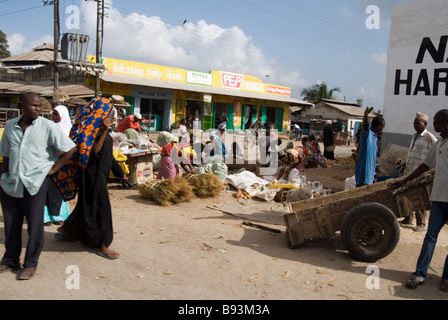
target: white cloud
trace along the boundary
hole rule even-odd
[[[182,25],[171,25],[165,22],[159,17],[136,13],[126,15],[112,7],[107,11],[108,17],[105,21],[104,29],[103,56],[107,57],[162,65],[206,72],[214,70],[222,70],[255,76],[266,82],[265,75],[270,74],[268,81],[274,84],[293,87],[306,84],[298,71],[281,70],[274,59],[270,59],[263,53],[263,49],[255,44],[252,38],[237,26],[226,28],[201,20],[197,22],[188,22]],[[82,29],[87,30],[96,30],[96,10],[81,10],[85,13]],[[92,51],[96,48],[93,40],[89,46]],[[90,39],[95,39],[95,35],[90,34]]]
[[[387,53],[374,53],[371,57],[373,61],[374,61],[378,64],[382,66],[383,66],[387,64]]]
[[[358,93],[359,91],[359,98],[363,99],[364,100],[370,100],[379,98],[377,93],[375,91],[371,86],[370,84],[366,84],[366,85],[360,87]]]
[[[49,43],[54,44],[54,39],[51,35],[44,36],[36,40],[31,41],[27,41],[26,37],[22,34],[18,33],[16,33],[7,36],[8,43],[10,52],[12,56],[32,51],[32,49],[45,43]]]

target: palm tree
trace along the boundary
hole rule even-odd
[[[340,92],[340,88],[337,87],[332,89],[328,90],[326,83],[319,83],[321,84],[316,84],[311,87],[306,88],[302,90],[301,95],[304,96],[304,100],[312,103],[316,103],[318,101],[322,99],[329,99],[334,100],[335,98],[333,95],[334,92]]]

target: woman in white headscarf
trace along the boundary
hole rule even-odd
[[[68,136],[72,127],[72,124],[67,107],[66,107],[62,105],[57,105],[53,110],[53,121],[61,128],[64,133]]]
[[[55,184],[51,183],[51,187],[49,185],[47,197],[48,205],[44,207],[44,224],[47,226],[53,224],[61,226],[70,213],[68,202],[59,199],[59,197],[55,197],[55,193],[59,192]],[[62,105],[57,105],[53,110],[53,120],[60,128],[62,132],[68,136],[72,127],[72,123],[70,118],[68,109]],[[60,208],[58,207],[60,202]]]

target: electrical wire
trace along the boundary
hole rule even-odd
[[[324,75],[332,74],[336,77],[344,76],[347,78],[351,78],[353,82],[359,83],[360,78],[358,74],[350,74],[343,70],[335,70],[332,65],[315,64],[308,61],[304,61],[279,54],[278,51],[272,51],[272,55],[282,61],[289,64],[300,65],[302,70],[306,70],[315,73],[319,71]],[[247,48],[246,43],[241,42],[229,41],[220,39],[216,40],[225,48],[232,48],[236,47]],[[182,40],[173,38],[163,33],[159,33],[151,29],[144,28],[140,28],[140,30],[150,32],[159,36],[173,40],[185,45],[191,45],[191,44]],[[162,27],[166,27],[166,22],[158,22],[151,19],[140,16],[139,19],[153,23]],[[125,22],[121,16],[116,17],[115,15],[111,13],[110,18],[114,20],[119,21],[132,26],[132,24]],[[120,14],[123,11],[132,12],[134,11],[124,8],[115,5],[114,7]],[[230,59],[231,57],[224,55],[220,52],[215,52],[213,53]],[[199,32],[197,33],[212,40],[212,38],[207,34]],[[196,42],[195,44],[196,48],[198,45]],[[209,49],[204,47],[203,47],[205,49]]]
[[[43,6],[36,6],[34,7],[28,8],[15,11],[2,14],[0,14],[0,16],[6,16],[14,14],[23,12],[33,10],[39,8],[43,8]]]

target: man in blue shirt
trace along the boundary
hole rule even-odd
[[[360,143],[359,157],[356,166],[355,172],[356,186],[360,187],[364,185],[373,184],[376,166],[376,162],[378,150],[378,140],[380,137],[385,126],[385,120],[380,116],[376,116],[372,121],[370,126],[369,115],[374,107],[365,109],[364,115]]]
[[[40,116],[42,105],[39,95],[35,93],[25,93],[22,98],[22,116],[10,120],[6,126],[0,144],[0,156],[3,156],[3,161],[0,171],[0,199],[4,216],[5,234],[5,246],[6,250],[0,263],[0,273],[21,268],[19,259],[22,247],[21,241],[23,220],[25,216],[27,220],[29,237],[24,262],[23,269],[19,278],[25,280],[32,278],[36,271],[39,257],[43,247],[44,236],[43,221],[44,207],[48,183],[52,183],[48,176],[54,173],[67,161],[72,157],[76,150],[75,143],[59,129],[56,123]]]

